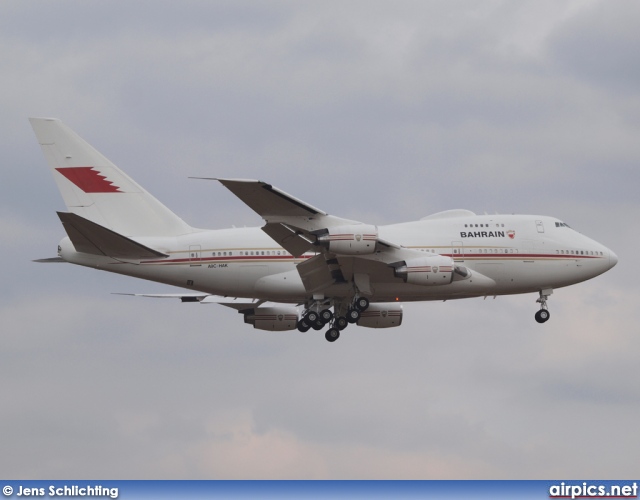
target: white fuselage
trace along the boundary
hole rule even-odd
[[[389,272],[389,278],[375,284],[371,302],[438,300],[535,292],[563,287],[584,281],[603,273],[615,265],[617,258],[613,252],[601,244],[573,230],[557,219],[543,216],[509,215],[459,215],[377,227],[380,238],[420,252],[451,256],[456,264],[471,270],[471,279],[430,287],[407,284]],[[60,242],[60,256],[68,262],[181,287],[214,295],[255,298],[281,302],[302,303],[309,297],[295,266],[316,254],[311,253],[295,258],[278,245],[259,228],[235,228],[219,230],[203,230],[177,237],[133,238],[138,242],[165,253],[169,257],[131,262],[118,261],[112,258],[76,252],[68,237]],[[345,284],[338,284],[325,291],[326,295],[347,297],[353,290]]]

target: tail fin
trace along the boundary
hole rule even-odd
[[[97,224],[125,236],[175,236],[192,232],[192,228],[69,128],[59,120],[47,118],[30,118],[30,121],[66,205],[69,211]]]

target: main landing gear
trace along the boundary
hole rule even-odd
[[[331,327],[325,334],[326,341],[333,342],[336,340],[340,337],[340,333],[338,329],[334,327]]]
[[[330,324],[330,328],[325,334],[326,341],[335,342],[340,336],[340,332],[346,328],[349,324],[354,324],[358,322],[362,314],[369,306],[369,300],[364,297],[356,297],[350,305],[341,304],[334,307],[336,314],[334,315],[329,308],[322,309],[316,304],[306,311],[298,322],[298,331],[305,332],[312,328],[319,331],[325,324]]]
[[[535,315],[535,320],[539,323],[545,323],[550,317],[550,312],[548,311],[547,302],[548,297],[553,293],[553,289],[546,289],[539,292],[540,296],[536,302],[540,304],[540,309]]]
[[[330,309],[323,309],[319,311],[311,310],[307,310],[300,320],[298,322],[297,327],[300,332],[305,332],[312,328],[315,330],[319,330],[333,319],[333,314]]]

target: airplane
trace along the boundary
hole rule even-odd
[[[402,303],[532,293],[538,293],[535,321],[545,323],[550,317],[547,301],[554,290],[591,279],[613,268],[619,260],[613,251],[576,231],[557,218],[534,215],[480,215],[460,209],[436,213],[415,221],[381,226],[333,216],[265,182],[247,179],[203,178],[219,182],[264,219],[263,227],[208,230],[191,227],[57,118],[29,118],[68,211],[57,213],[67,234],[58,244],[58,256],[37,262],[65,262],[180,287],[185,293],[153,294],[123,294],[161,298],[179,298],[184,302],[215,303],[236,309],[253,328],[270,331],[321,330],[328,327],[324,338],[333,343],[350,323],[369,328],[399,327],[403,321]]]

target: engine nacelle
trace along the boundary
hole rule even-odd
[[[359,326],[371,328],[387,328],[401,326],[403,314],[402,306],[396,303],[372,303],[365,311],[361,313],[361,316],[357,323]]]
[[[377,227],[373,225],[361,224],[357,225],[330,227],[317,236],[316,243],[326,248],[333,253],[347,255],[360,255],[371,254],[375,252],[378,238],[378,232]]]
[[[276,307],[260,307],[256,308],[252,311],[245,314],[245,322],[253,325],[257,329],[272,331],[280,331],[293,330],[297,328],[298,314],[298,310],[294,307],[278,306]]]
[[[396,277],[402,277],[406,283],[425,286],[444,285],[449,284],[453,281],[454,275],[455,265],[452,258],[440,255],[431,256],[406,260],[394,265]]]

